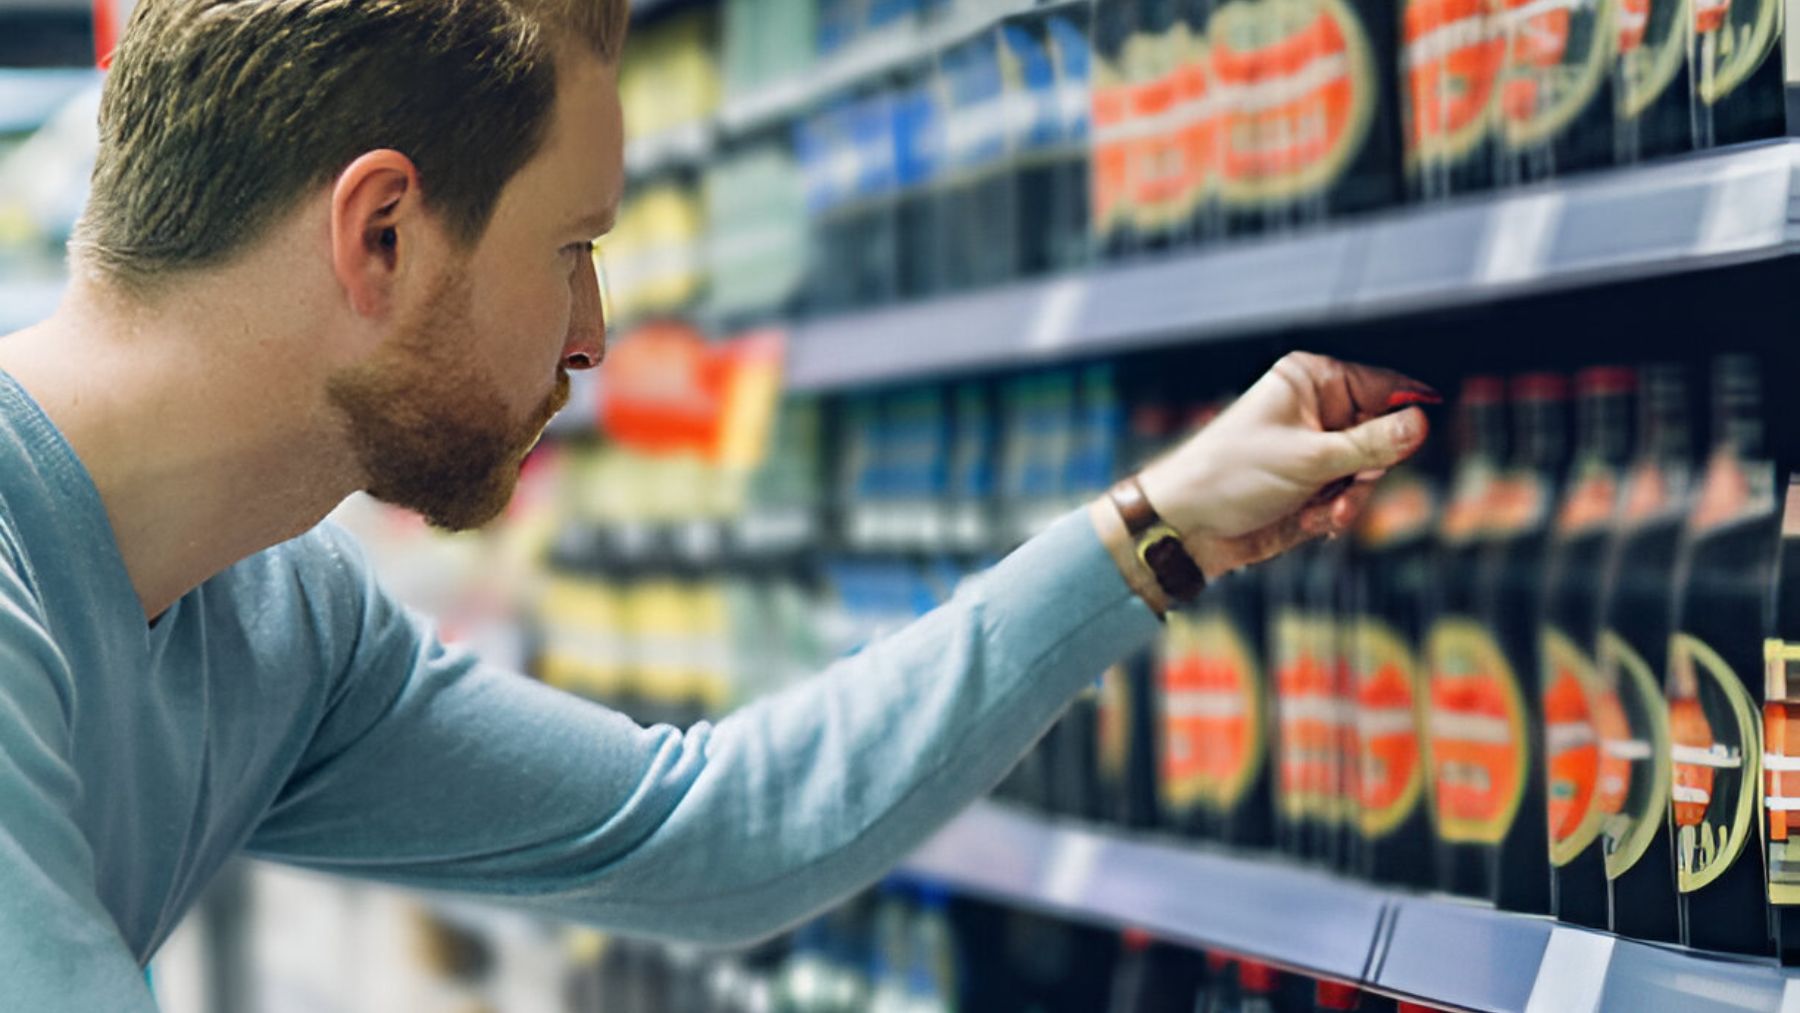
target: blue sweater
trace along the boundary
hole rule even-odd
[[[870,882],[1000,777],[1097,671],[1151,639],[1158,624],[1125,584],[1083,515],[1070,515],[914,625],[787,691],[709,726],[650,728],[439,643],[429,624],[383,595],[352,538],[327,525],[239,562],[185,596],[153,626],[147,626],[95,486],[68,444],[23,389],[0,372],[0,995],[7,1010],[153,1010],[142,969],[222,863],[237,853],[408,886],[486,895],[518,907],[627,932],[711,942],[749,939],[784,927]]]

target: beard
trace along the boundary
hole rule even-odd
[[[364,490],[378,500],[416,512],[434,527],[453,532],[478,528],[495,519],[512,499],[522,463],[549,421],[569,398],[569,376],[560,366],[551,392],[527,419],[513,419],[495,382],[457,352],[463,339],[474,335],[465,273],[451,271],[438,285],[423,318],[405,327],[367,362],[340,370],[327,380],[326,394],[343,421],[366,483]]]

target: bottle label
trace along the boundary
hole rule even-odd
[[[1612,520],[1615,508],[1619,503],[1619,484],[1610,470],[1601,470],[1578,480],[1563,500],[1555,525],[1557,533],[1564,538],[1591,532],[1606,525]]]
[[[1467,157],[1494,128],[1500,70],[1505,61],[1506,39],[1486,0],[1407,0],[1404,14],[1402,62],[1408,103],[1407,155],[1409,163],[1421,160],[1455,162]]]
[[[1222,810],[1233,808],[1243,797],[1261,770],[1264,748],[1261,678],[1245,637],[1229,620],[1217,614],[1170,614],[1162,676],[1162,784],[1167,801],[1181,811],[1203,804]]]
[[[1359,539],[1368,549],[1378,549],[1427,533],[1435,512],[1435,502],[1430,485],[1409,475],[1396,474],[1379,485],[1359,527]]]
[[[1677,852],[1677,881],[1680,892],[1692,893],[1712,883],[1739,857],[1755,827],[1761,755],[1758,724],[1753,703],[1738,676],[1714,649],[1691,635],[1677,633],[1671,640],[1668,702],[1673,778],[1671,797]]]
[[[1420,698],[1416,663],[1407,642],[1387,623],[1368,616],[1354,626],[1351,653],[1356,705],[1356,735],[1359,759],[1357,783],[1361,833],[1370,841],[1385,837],[1407,821],[1418,806],[1423,787]]]
[[[1103,60],[1095,62],[1092,89],[1090,127],[1092,134],[1090,198],[1092,203],[1091,214],[1095,232],[1104,235],[1120,227],[1131,215],[1131,163],[1133,150],[1131,112],[1132,84],[1122,76],[1120,69]]]
[[[1498,844],[1510,829],[1522,800],[1528,759],[1524,709],[1516,675],[1488,629],[1467,617],[1450,617],[1436,622],[1426,643],[1430,677],[1429,761],[1439,836],[1449,842]]]
[[[1210,20],[1207,35],[1213,42],[1213,72],[1228,112],[1221,142],[1222,183],[1227,201],[1285,200],[1325,191],[1340,177],[1362,147],[1372,123],[1379,88],[1369,39],[1354,11],[1340,0],[1237,0],[1221,7]]]
[[[1337,774],[1342,755],[1343,717],[1336,692],[1334,624],[1291,610],[1275,619],[1275,672],[1280,755],[1279,795],[1282,812],[1287,820],[1334,819],[1338,810]]]
[[[1515,147],[1542,144],[1554,139],[1595,99],[1609,69],[1614,32],[1615,0],[1506,0],[1501,20],[1504,35],[1511,40],[1501,84],[1501,107],[1506,141]]]
[[[1781,31],[1782,0],[1693,0],[1693,34],[1690,51],[1695,98],[1708,105],[1713,105],[1729,96],[1749,78],[1770,54]]]
[[[1601,744],[1595,806],[1602,815],[1602,844],[1608,878],[1619,879],[1641,859],[1667,817],[1671,777],[1668,714],[1657,679],[1640,654],[1621,636],[1610,630],[1601,633],[1598,666],[1600,691],[1595,703],[1594,717]]]
[[[1596,669],[1586,652],[1562,631],[1545,625],[1542,634],[1543,670],[1549,677],[1543,691],[1550,853],[1553,864],[1564,866],[1583,852],[1599,835],[1603,814],[1596,801],[1601,762],[1601,744],[1597,726],[1600,694]]]
[[[1767,814],[1766,825],[1768,892],[1771,903],[1789,905],[1800,904],[1800,703],[1787,700],[1788,693],[1800,689],[1800,644],[1771,639],[1765,643],[1765,664],[1770,699],[1763,708],[1764,807]]]
[[[1110,791],[1121,791],[1129,774],[1131,715],[1131,695],[1129,674],[1123,665],[1113,665],[1101,677],[1097,699],[1097,749],[1101,778]]]
[[[1618,21],[1618,53],[1615,83],[1617,113],[1624,119],[1634,119],[1666,92],[1685,62],[1686,54],[1684,23],[1684,4],[1675,0],[1619,0]]]

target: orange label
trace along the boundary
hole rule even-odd
[[[1587,475],[1576,482],[1565,497],[1560,509],[1556,526],[1559,533],[1566,537],[1600,527],[1609,522],[1619,501],[1618,484],[1610,470],[1603,470]]]
[[[1376,85],[1369,43],[1356,16],[1341,0],[1235,0],[1216,12],[1207,32],[1213,43],[1213,75],[1229,106],[1220,142],[1220,173],[1228,196],[1288,198],[1322,190],[1341,174],[1363,142],[1372,118]]]
[[[1431,773],[1438,832],[1448,841],[1497,844],[1511,827],[1522,798],[1527,759],[1523,704],[1516,677],[1502,651],[1484,626],[1461,616],[1442,619],[1433,628],[1426,647],[1431,672],[1429,732]]]
[[[1433,518],[1435,503],[1430,487],[1412,476],[1395,473],[1380,483],[1359,527],[1359,538],[1367,547],[1378,548],[1421,533],[1428,527]]]
[[[1618,0],[1619,23],[1618,34],[1618,48],[1621,55],[1628,55],[1642,47],[1646,38],[1649,24],[1651,5],[1649,0]]]
[[[1738,859],[1751,835],[1757,833],[1761,759],[1759,715],[1736,673],[1713,648],[1691,635],[1676,633],[1671,642],[1667,693],[1673,774],[1671,797],[1676,837],[1678,889],[1692,893],[1710,884]]]
[[[1216,615],[1184,616],[1171,613],[1162,666],[1162,783],[1166,800],[1179,810],[1205,803],[1228,809],[1240,800],[1259,770],[1262,754],[1260,678],[1244,638],[1228,620]]]
[[[1800,811],[1800,703],[1773,698],[1763,706],[1763,743],[1764,807],[1767,817],[1765,839],[1767,850],[1766,868],[1769,900],[1777,904],[1800,904],[1800,834],[1795,834],[1796,813]],[[1800,672],[1800,645],[1772,639],[1765,642],[1766,687],[1770,697],[1784,696],[1795,688],[1791,675]]]
[[[1410,100],[1409,150],[1412,154],[1453,160],[1469,153],[1488,131],[1507,43],[1498,29],[1491,0],[1408,0],[1403,20],[1403,64],[1406,69],[1406,92]]]
[[[1574,859],[1598,837],[1603,814],[1596,806],[1601,760],[1600,734],[1596,724],[1598,677],[1587,652],[1560,630],[1545,626],[1542,639],[1543,662],[1549,677],[1543,692],[1550,854],[1554,864],[1563,865]]]
[[[1358,623],[1353,633],[1352,666],[1355,692],[1359,818],[1363,835],[1371,839],[1386,836],[1409,818],[1419,802],[1423,783],[1416,664],[1406,642],[1387,624],[1371,618]]]
[[[1131,87],[1118,81],[1115,73],[1103,66],[1097,67],[1091,93],[1091,213],[1096,228],[1103,232],[1125,216],[1131,185],[1130,173],[1132,144],[1127,131],[1130,113]]]
[[[1514,473],[1502,477],[1493,484],[1489,496],[1487,520],[1492,531],[1499,534],[1513,533],[1531,528],[1543,517],[1548,508],[1549,495],[1544,483],[1531,473]]]
[[[1282,810],[1289,819],[1329,817],[1336,810],[1338,770],[1342,752],[1341,727],[1334,678],[1335,661],[1329,622],[1321,624],[1301,614],[1289,613],[1276,618],[1275,678],[1280,746],[1279,786]]]

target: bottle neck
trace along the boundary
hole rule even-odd
[[[1481,401],[1462,405],[1459,423],[1458,450],[1460,456],[1496,465],[1504,459],[1506,448],[1506,435],[1504,407],[1499,401]]]
[[[1761,458],[1764,452],[1764,429],[1762,415],[1760,378],[1754,360],[1747,357],[1732,356],[1720,359],[1715,367],[1714,398],[1715,447],[1728,449],[1741,458]]]
[[[1632,422],[1630,395],[1621,391],[1584,395],[1578,408],[1579,454],[1583,460],[1614,467],[1624,465],[1631,451],[1630,431]]]
[[[1514,464],[1537,471],[1556,471],[1563,464],[1567,450],[1567,405],[1564,400],[1552,398],[1532,398],[1519,401],[1515,406],[1516,427]]]
[[[1684,465],[1692,462],[1694,451],[1687,398],[1687,384],[1680,368],[1672,366],[1652,366],[1645,371],[1638,409],[1638,428],[1642,456],[1667,464]]]

